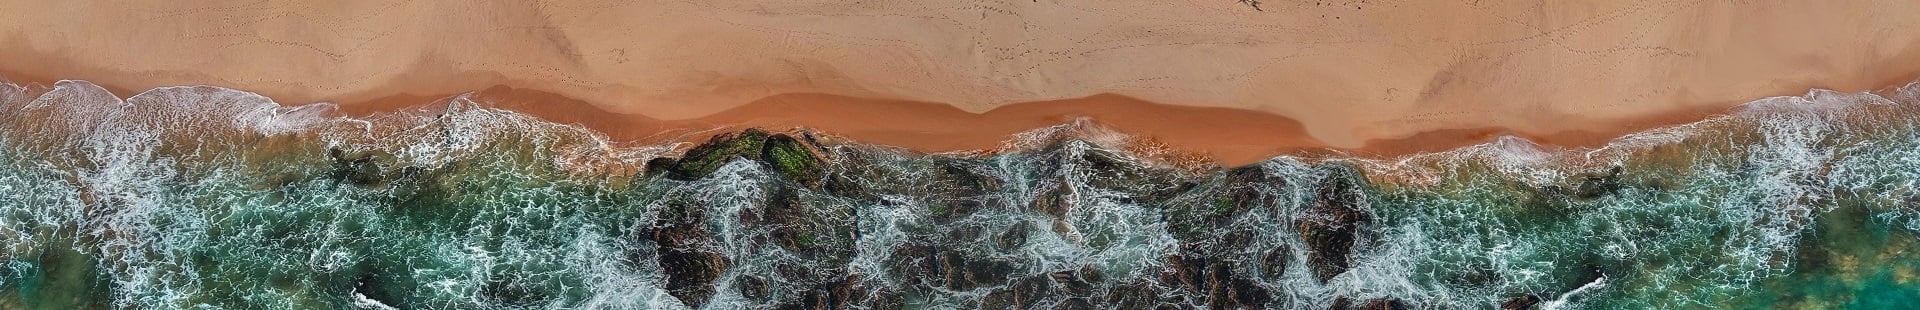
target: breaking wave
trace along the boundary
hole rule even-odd
[[[207,86],[157,88],[123,99],[87,82],[65,81],[49,86],[0,85],[0,308],[540,308],[727,309],[793,307],[851,309],[936,308],[1295,308],[1400,306],[1418,308],[1544,307],[1553,309],[1882,307],[1920,300],[1920,253],[1913,251],[1920,222],[1920,83],[1871,94],[1824,91],[1753,101],[1722,117],[1628,135],[1596,149],[1561,149],[1511,137],[1450,151],[1388,159],[1282,156],[1244,167],[1203,168],[1085,120],[1021,134],[991,153],[919,154],[807,132],[743,130],[696,145],[632,145],[613,142],[593,131],[496,109],[463,95],[419,108],[351,118],[325,103],[286,107],[253,93]]]

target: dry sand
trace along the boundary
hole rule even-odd
[[[1920,67],[1920,2],[1904,1],[1691,1],[1520,1],[1266,1],[1259,10],[1235,0],[783,1],[334,1],[125,1],[110,3],[5,0],[0,11],[0,74],[17,81],[85,79],[126,94],[156,86],[206,84],[259,92],[287,104],[332,100],[363,109],[506,85],[520,110],[562,121],[584,122],[618,136],[641,138],[711,126],[811,126],[862,140],[934,151],[991,146],[1007,134],[1083,116],[1184,149],[1210,153],[1231,164],[1301,146],[1361,147],[1387,153],[1433,150],[1508,132],[1565,144],[1591,144],[1619,133],[1701,117],[1754,98],[1801,93],[1814,86],[1855,92],[1912,80]]]

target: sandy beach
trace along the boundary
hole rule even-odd
[[[812,1],[728,1],[504,1],[421,3],[346,1],[323,4],[271,1],[81,3],[2,1],[0,29],[0,76],[21,83],[81,78],[108,87],[123,96],[161,85],[213,85],[258,92],[287,105],[330,100],[360,113],[430,102],[448,95],[478,90],[504,107],[562,122],[580,123],[622,139],[647,140],[721,127],[809,127],[867,142],[936,151],[991,148],[1010,134],[1087,117],[1105,125],[1235,165],[1305,147],[1333,147],[1380,155],[1439,150],[1510,134],[1563,145],[1594,145],[1629,131],[1699,119],[1756,98],[1805,93],[1810,87],[1860,92],[1905,83],[1920,74],[1919,4],[1903,1],[1865,1],[1838,5],[1819,1],[1539,3],[1529,2],[1264,2],[1257,7],[1234,1]]]

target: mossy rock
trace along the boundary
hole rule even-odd
[[[761,159],[784,177],[806,186],[816,188],[821,185],[824,173],[825,159],[809,144],[786,134],[776,134],[767,138],[762,149]]]
[[[764,144],[769,134],[757,128],[751,128],[740,132],[718,135],[711,138],[705,143],[690,149],[668,169],[668,176],[676,179],[689,180],[705,177],[734,159],[741,158],[752,160],[759,159]]]
[[[705,177],[732,161],[738,159],[750,160],[761,164],[790,180],[812,188],[819,188],[824,180],[826,160],[809,139],[804,140],[787,134],[770,134],[755,127],[743,131],[715,136],[707,142],[688,150],[685,155],[677,159],[662,158],[648,161],[647,165],[648,171],[664,171],[669,178],[684,180],[692,180]]]

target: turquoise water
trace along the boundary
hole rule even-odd
[[[1857,95],[1828,92],[1755,101],[1722,118],[1628,135],[1601,149],[1555,149],[1512,138],[1451,151],[1384,160],[1342,156],[1280,157],[1245,167],[1199,167],[1161,159],[1098,125],[1075,123],[1022,134],[998,155],[917,154],[810,133],[737,132],[695,148],[613,143],[578,127],[554,124],[458,98],[425,108],[363,118],[343,118],[327,104],[283,107],[251,93],[208,87],[161,88],[123,100],[82,81],[50,87],[0,86],[0,309],[280,309],[450,309],[1029,308],[1060,309],[1226,307],[1323,309],[1335,304],[1395,303],[1422,309],[1490,308],[1525,294],[1539,297],[1537,308],[1587,309],[1658,308],[1903,308],[1920,300],[1920,255],[1914,251],[1920,227],[1920,86]]]

